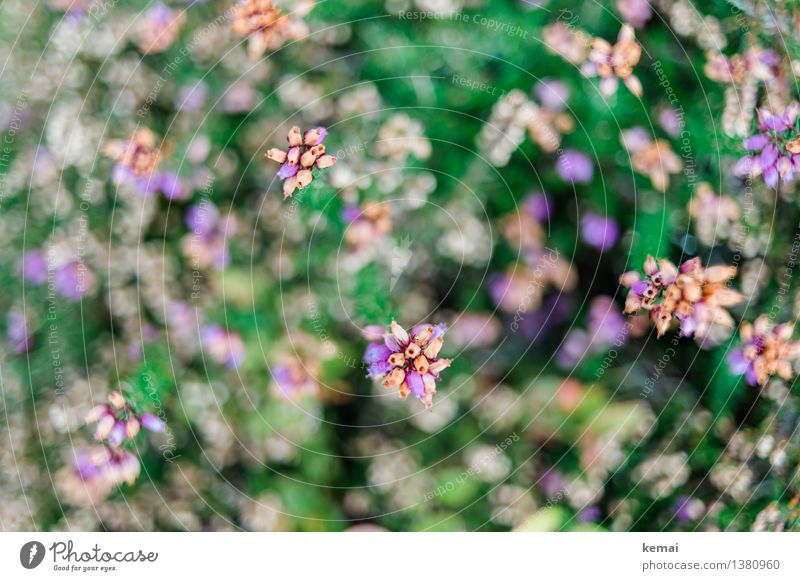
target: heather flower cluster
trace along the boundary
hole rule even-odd
[[[745,142],[744,147],[753,153],[740,159],[734,167],[734,175],[754,177],[761,176],[770,188],[777,189],[779,182],[786,184],[794,181],[796,171],[800,170],[800,127],[798,117],[800,103],[793,101],[780,114],[776,114],[765,108],[758,109],[758,132],[750,136]]]
[[[743,322],[740,327],[740,337],[743,345],[731,351],[728,357],[731,372],[738,375],[744,374],[749,384],[763,386],[771,377],[776,375],[785,380],[792,380],[796,374],[795,368],[800,358],[800,342],[792,340],[793,325],[787,323],[773,325],[765,315],[761,315],[753,323]]]
[[[718,266],[704,267],[698,258],[687,260],[678,269],[670,260],[662,259],[658,261],[650,255],[644,263],[644,278],[635,270],[621,275],[620,284],[630,289],[625,304],[625,313],[635,313],[641,310],[649,311],[658,335],[662,336],[669,330],[674,320],[678,320],[681,335],[703,339],[715,325],[732,328],[734,321],[727,309],[740,303],[743,299],[742,295],[728,286],[727,282],[735,276],[737,268],[730,266]]]
[[[364,334],[370,338],[382,337],[382,341],[376,341],[369,344],[364,355],[364,362],[367,366],[369,375],[375,379],[383,379],[383,386],[387,389],[397,389],[400,397],[405,399],[410,393],[428,408],[433,406],[433,397],[436,393],[436,383],[441,373],[451,365],[451,360],[437,357],[443,345],[443,337],[446,329],[444,324],[418,324],[407,331],[393,320],[387,333],[380,334],[380,328],[369,327]]]
[[[149,413],[137,413],[131,403],[118,391],[112,391],[108,397],[108,403],[100,404],[91,409],[85,418],[85,422],[96,424],[94,438],[100,444],[77,447],[72,452],[70,464],[62,469],[57,476],[59,486],[65,496],[73,503],[91,505],[102,500],[121,484],[133,484],[141,471],[140,462],[136,454],[121,446],[136,437],[142,428],[150,432],[159,433],[166,431],[166,423],[156,415]]]
[[[94,436],[98,442],[106,442],[113,447],[119,446],[127,440],[132,440],[139,432],[142,427],[151,432],[162,432],[166,427],[165,422],[153,414],[147,413],[137,414],[132,406],[120,392],[114,391],[109,394],[107,404],[100,404],[92,409],[87,415],[85,419],[87,423],[96,423],[96,428]]]
[[[308,34],[308,29],[302,20],[302,16],[309,11],[314,4],[310,2],[300,2],[295,5],[291,13],[286,14],[271,0],[241,0],[231,8],[231,27],[236,34],[247,38],[247,49],[250,59],[259,59],[267,50],[276,50],[289,41],[304,39]]]
[[[291,197],[294,191],[307,187],[314,179],[313,168],[321,170],[332,166],[337,162],[335,157],[325,153],[325,147],[323,143],[327,135],[327,128],[319,127],[309,130],[302,134],[299,127],[295,126],[287,134],[288,150],[272,148],[264,155],[269,159],[278,163],[282,164],[277,175],[283,182],[283,192],[285,198]]]
[[[619,32],[616,43],[612,44],[601,38],[594,38],[588,57],[588,61],[583,65],[583,72],[588,76],[596,76],[600,78],[600,92],[605,96],[610,96],[616,93],[620,80],[633,95],[641,98],[643,89],[641,82],[633,73],[634,68],[639,62],[641,55],[641,47],[636,40],[634,28],[628,24],[624,24]]]
[[[158,146],[158,139],[155,133],[145,128],[140,128],[127,140],[111,140],[106,144],[105,153],[115,161],[111,180],[117,185],[127,185],[131,187],[139,194],[145,196],[160,191],[168,198],[181,198],[185,196],[182,186],[176,175],[170,172],[158,171],[163,157],[162,151]]]

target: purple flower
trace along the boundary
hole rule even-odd
[[[569,88],[562,81],[555,79],[544,79],[535,85],[533,91],[540,104],[553,111],[561,111],[565,109],[570,95]]]
[[[619,226],[613,218],[605,217],[595,213],[591,212],[585,215],[581,220],[581,236],[584,242],[602,252],[609,249],[615,244],[619,237],[620,231]]]
[[[583,523],[596,522],[601,518],[602,514],[600,510],[597,506],[587,506],[580,510],[576,518],[578,522]]]
[[[349,204],[344,207],[341,212],[341,219],[347,223],[351,223],[357,220],[362,214],[362,210],[360,206],[353,204]]]
[[[603,348],[613,345],[620,346],[627,339],[625,318],[611,297],[605,296],[598,296],[593,300],[588,313],[588,325],[592,338],[593,344],[599,344]]]
[[[553,207],[552,202],[549,197],[544,193],[539,192],[528,195],[522,203],[522,205],[527,214],[539,222],[544,222],[550,217]]]
[[[566,182],[589,183],[592,179],[594,170],[593,165],[589,157],[583,153],[576,150],[568,149],[562,153],[557,162],[556,167],[557,172],[561,178]]]
[[[563,369],[567,369],[573,367],[585,357],[590,350],[592,344],[589,336],[584,330],[576,329],[569,332],[563,342],[558,352],[556,359],[556,363]]]
[[[93,504],[100,501],[113,491],[115,487],[123,483],[133,484],[140,473],[140,466],[138,458],[132,452],[119,448],[111,448],[104,446],[93,446],[73,449],[71,465],[60,473],[59,479],[66,495],[71,501],[80,503]]]
[[[48,267],[46,259],[43,253],[38,250],[32,250],[25,253],[22,260],[21,267],[23,277],[30,282],[37,285],[43,284],[47,279],[48,271]]]
[[[701,517],[705,511],[705,505],[701,500],[687,496],[681,496],[677,498],[672,507],[672,511],[676,520],[680,524],[685,524],[696,521]]]
[[[166,428],[166,423],[162,419],[157,416],[148,413],[144,413],[139,416],[139,420],[142,426],[149,431],[156,433],[163,432]]]
[[[205,104],[207,98],[208,90],[207,84],[202,81],[197,81],[195,83],[182,87],[179,92],[176,102],[176,106],[179,111],[190,113],[200,110]]]
[[[79,300],[91,291],[94,286],[94,275],[84,262],[79,260],[73,260],[60,266],[55,270],[54,281],[54,286],[59,293],[69,299],[75,301]]]
[[[800,342],[792,340],[793,326],[787,323],[773,325],[767,316],[761,315],[753,323],[743,322],[740,327],[741,346],[731,351],[727,358],[731,373],[738,375],[745,375],[748,383],[753,386],[764,385],[774,374],[788,381],[795,377],[794,368],[800,358]]]
[[[138,414],[126,398],[118,391],[112,391],[108,397],[108,403],[100,404],[91,409],[85,418],[86,422],[96,424],[94,437],[99,442],[105,441],[109,445],[115,448],[121,445],[127,440],[132,440],[139,432],[141,426],[152,432],[162,432],[166,427],[166,423],[155,415],[148,413]]]
[[[382,343],[370,343],[367,348],[364,355],[364,362],[368,367],[368,374],[374,378],[381,377],[390,371],[392,366],[386,361],[394,351]]]
[[[7,316],[7,336],[12,344],[12,349],[15,354],[19,354],[27,352],[31,347],[33,342],[28,323],[26,319],[22,313],[13,309]]]
[[[642,28],[652,16],[652,9],[648,0],[616,0],[615,4],[617,9],[625,21],[637,28]]]
[[[227,331],[218,325],[208,325],[202,329],[202,341],[208,355],[215,363],[222,364],[231,369],[235,369],[239,367],[243,361],[245,356],[245,346],[241,336],[237,333]]]
[[[157,179],[158,183],[157,186],[164,196],[171,200],[184,200],[188,198],[191,192],[184,182],[174,173],[165,171],[158,174]]]
[[[779,116],[766,109],[758,110],[759,131],[745,140],[744,147],[753,153],[740,159],[733,167],[733,173],[738,176],[747,176],[754,177],[762,175],[767,186],[776,190],[779,182],[790,183],[795,180],[796,172],[800,170],[800,129],[798,125],[800,106],[797,102],[792,102]]]
[[[228,246],[227,241],[233,235],[235,228],[235,220],[230,215],[226,218],[221,217],[220,212],[214,204],[206,200],[188,208],[185,218],[186,223],[191,232],[183,238],[183,252],[196,268],[200,269],[212,267],[219,269],[225,268],[229,262]]]

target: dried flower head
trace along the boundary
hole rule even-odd
[[[558,55],[571,63],[578,65],[582,64],[586,60],[592,40],[590,35],[586,32],[573,26],[572,24],[559,21],[544,27],[543,32],[543,38],[546,50],[552,54]]]
[[[309,130],[302,134],[299,127],[293,126],[287,136],[289,147],[286,151],[276,148],[272,148],[264,155],[268,158],[282,164],[277,174],[280,179],[284,180],[283,189],[285,198],[290,197],[296,189],[301,189],[311,183],[314,178],[312,171],[314,168],[323,169],[333,166],[337,160],[334,156],[326,154],[323,142],[327,134],[327,128],[319,127]]]
[[[344,208],[342,213],[344,220],[349,224],[343,237],[352,248],[362,248],[375,245],[392,230],[391,209],[388,203],[367,203],[362,206],[353,205]]]
[[[104,150],[105,154],[116,162],[113,171],[112,180],[116,185],[129,184],[141,195],[147,195],[162,188],[161,177],[157,170],[162,159],[162,153],[157,144],[157,137],[152,131],[146,128],[139,128],[129,140],[112,140],[107,143]]]
[[[85,422],[96,424],[95,439],[99,442],[106,441],[111,447],[117,447],[126,441],[134,438],[139,432],[142,427],[152,432],[163,432],[166,427],[166,423],[158,417],[149,413],[138,414],[128,400],[118,391],[112,391],[107,398],[109,403],[96,406],[86,415]]]
[[[202,342],[205,351],[211,360],[218,364],[222,364],[231,369],[236,369],[243,363],[245,356],[245,344],[241,336],[235,332],[225,330],[222,326],[213,324],[204,326],[201,333]]]
[[[731,371],[737,375],[745,374],[748,382],[752,385],[764,385],[770,377],[777,375],[786,380],[791,380],[794,376],[793,364],[797,363],[800,352],[800,342],[791,340],[793,327],[787,323],[774,326],[765,315],[760,315],[754,323],[743,322],[740,328],[740,335],[743,345],[729,353],[728,360]]]
[[[682,335],[704,338],[713,324],[732,327],[733,319],[726,309],[741,302],[743,297],[740,293],[729,288],[726,283],[736,275],[735,266],[721,266],[703,267],[697,257],[683,263],[679,269],[667,259],[657,260],[649,255],[644,265],[644,279],[634,270],[621,275],[620,283],[630,289],[625,306],[625,313],[634,313],[642,309],[650,312],[658,334],[662,336],[669,328],[674,318],[680,321],[680,331]]]
[[[390,329],[382,335],[383,341],[370,343],[365,351],[364,362],[368,367],[368,372],[371,377],[384,379],[383,384],[386,389],[398,388],[400,396],[405,399],[410,392],[428,408],[432,406],[433,397],[436,392],[436,381],[443,370],[450,366],[452,360],[439,358],[439,352],[443,344],[443,336],[446,330],[444,324],[431,325],[427,323],[414,326],[409,333],[393,320]],[[379,334],[372,326],[365,330],[366,338],[375,339]]]
[[[629,130],[623,131],[621,135],[621,141],[631,156],[631,162],[634,170],[649,177],[654,187],[661,191],[665,191],[669,185],[669,174],[679,173],[683,168],[683,162],[672,150],[670,144],[664,139],[651,140],[646,131],[640,127],[636,127]]]
[[[698,185],[688,207],[689,216],[695,221],[695,234],[702,244],[710,247],[729,238],[734,227],[738,223],[741,213],[738,204],[729,195],[717,195],[708,183],[704,182]]]
[[[270,0],[241,0],[232,8],[231,21],[232,30],[237,34],[248,38],[248,54],[251,59],[258,59],[268,50],[276,50],[289,41],[304,39],[308,34],[308,29],[301,19],[314,5],[310,2],[299,2],[291,14],[286,14]]]
[[[161,160],[161,153],[157,145],[157,138],[154,132],[146,128],[139,128],[129,140],[112,140],[105,146],[105,153],[115,161],[119,167],[137,177],[148,176],[155,172]]]
[[[530,117],[527,126],[529,137],[548,153],[556,152],[560,146],[563,134],[571,133],[575,127],[575,121],[571,115],[563,110],[566,106],[569,95],[569,91],[565,84],[557,80],[550,79],[540,82],[534,87],[534,91],[540,103],[529,102],[528,106]]]
[[[604,96],[613,95],[618,90],[618,80],[622,80],[631,93],[638,97],[642,96],[642,85],[640,81],[633,73],[633,69],[640,59],[641,55],[641,47],[635,39],[635,30],[630,24],[624,24],[620,30],[616,43],[612,45],[607,41],[601,38],[595,38],[592,43],[592,48],[588,57],[588,61],[583,68],[585,75],[601,77],[600,90]]]
[[[82,505],[92,505],[108,496],[117,486],[123,483],[133,484],[140,473],[140,464],[136,455],[126,449],[101,446],[91,446],[75,449],[72,454],[71,464],[58,472],[57,479],[60,490],[69,502]]]
[[[142,54],[153,54],[165,51],[174,43],[178,36],[185,20],[185,11],[174,11],[162,2],[157,2],[144,13],[143,17],[134,32],[134,39]]]

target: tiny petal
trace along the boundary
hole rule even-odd
[[[126,435],[126,426],[125,422],[117,421],[108,435],[107,440],[109,444],[113,446],[117,446],[122,443],[125,439]]]
[[[328,154],[326,154],[319,157],[316,161],[316,166],[320,169],[324,169],[333,166],[337,162],[337,158]]]
[[[302,145],[303,141],[300,129],[298,126],[293,126],[290,130],[287,136],[287,140],[290,147],[296,147]]]
[[[160,418],[152,414],[146,413],[139,417],[141,424],[144,428],[151,432],[158,433],[163,432],[166,428],[166,423]]]
[[[124,397],[119,391],[113,391],[109,394],[108,398],[111,405],[118,409],[122,409],[125,405],[126,402]]]
[[[271,148],[264,154],[267,158],[282,164],[286,161],[287,157],[286,151],[276,148]]]
[[[406,381],[412,394],[419,399],[425,395],[425,384],[422,376],[419,372],[415,371],[410,371],[406,376]]]
[[[297,164],[285,163],[281,167],[277,174],[278,178],[282,179],[286,179],[294,176],[299,172],[299,167]]]

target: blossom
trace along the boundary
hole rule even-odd
[[[543,38],[546,50],[552,54],[558,55],[571,63],[578,65],[583,63],[587,57],[589,45],[591,44],[591,38],[589,34],[569,24],[559,21],[544,27]]]
[[[562,292],[571,291],[576,286],[577,278],[569,263],[559,257],[553,257],[553,253],[539,253],[535,256],[530,258],[531,266],[520,266],[510,268],[505,272],[492,275],[489,280],[489,293],[494,303],[501,309],[509,314],[522,315],[539,310],[548,287],[552,286]]]
[[[432,146],[428,138],[424,134],[424,127],[422,123],[410,117],[404,113],[398,113],[391,116],[380,128],[376,139],[375,152],[378,156],[387,158],[394,161],[400,162],[410,155],[420,160],[429,158],[432,152]]]
[[[362,206],[348,205],[342,210],[342,217],[348,224],[343,238],[354,248],[373,246],[392,230],[391,209],[388,203],[367,203]]]
[[[148,195],[158,189],[157,169],[161,161],[161,152],[157,145],[157,137],[152,131],[146,128],[140,128],[127,140],[111,140],[105,147],[105,153],[116,162],[112,176],[112,181],[117,185],[125,183],[132,185],[140,195]]]
[[[291,14],[285,14],[270,0],[240,0],[231,10],[232,29],[234,33],[248,38],[248,54],[251,59],[258,59],[268,50],[276,50],[289,41],[304,39],[308,34],[308,29],[301,19],[314,5],[310,2],[300,2]]]
[[[18,354],[27,352],[31,347],[33,343],[33,339],[29,323],[22,312],[15,310],[10,310],[7,316],[7,336],[12,345],[13,353]]]
[[[291,399],[306,394],[313,394],[317,391],[318,383],[306,365],[296,357],[285,357],[270,369],[273,381],[272,392],[281,397]]]
[[[48,5],[54,10],[61,11],[73,18],[78,19],[82,18],[94,0],[48,0]]]
[[[189,113],[198,111],[205,105],[208,94],[208,85],[202,81],[195,81],[195,82],[184,85],[180,90],[177,96],[175,106],[180,111]]]
[[[451,365],[451,360],[438,357],[443,341],[443,336],[446,330],[443,324],[432,325],[427,323],[416,325],[408,332],[396,322],[392,321],[390,328],[383,336],[383,342],[371,342],[364,353],[364,362],[371,377],[375,379],[382,378],[384,387],[388,389],[399,388],[399,394],[404,400],[410,392],[428,408],[432,406],[433,396],[436,392],[436,383],[441,372]]]
[[[232,369],[238,368],[244,360],[245,352],[245,346],[241,336],[238,333],[227,331],[219,325],[207,325],[202,330],[201,336],[203,344],[211,360],[218,364],[222,364]]]
[[[264,156],[281,164],[277,176],[284,181],[283,188],[285,198],[291,197],[295,189],[301,189],[311,183],[314,178],[312,172],[313,168],[324,169],[332,166],[337,162],[336,158],[325,153],[325,147],[323,142],[327,135],[327,128],[319,127],[307,131],[302,135],[299,127],[293,126],[287,136],[289,147],[286,151],[275,148],[270,149]]]
[[[717,242],[727,240],[740,217],[740,210],[738,204],[729,195],[716,195],[708,183],[704,182],[697,186],[695,193],[688,206],[689,216],[695,220],[695,233],[700,242],[706,246],[714,246]]]
[[[584,242],[602,252],[611,248],[619,238],[620,230],[618,223],[612,218],[601,215],[593,212],[589,212],[581,218],[581,236]]]
[[[553,207],[553,202],[547,194],[542,192],[535,192],[530,194],[522,201],[521,205],[524,209],[526,213],[538,222],[543,222],[549,219],[552,213]]]
[[[791,380],[794,375],[793,364],[797,362],[800,355],[800,342],[791,340],[793,326],[788,323],[773,325],[765,315],[761,315],[753,323],[743,322],[740,328],[740,335],[743,345],[730,352],[728,362],[732,373],[739,375],[744,374],[751,385],[764,385],[771,376],[777,375],[786,380]]]
[[[585,154],[579,151],[571,149],[566,149],[559,157],[556,165],[556,169],[561,179],[568,183],[572,182],[583,183],[589,183],[593,177],[594,169],[590,158]]]
[[[40,285],[46,282],[48,274],[48,266],[47,261],[43,252],[39,250],[30,250],[24,254],[21,263],[21,269],[23,277],[28,281],[36,285]]]
[[[644,128],[636,127],[621,133],[621,141],[630,155],[633,169],[638,172],[649,177],[654,188],[664,192],[669,186],[669,174],[681,172],[684,163],[672,150],[669,143],[664,139],[651,140]]]
[[[613,299],[608,296],[602,295],[593,299],[587,314],[587,331],[576,329],[570,331],[564,341],[557,355],[557,363],[563,368],[571,367],[577,363],[587,354],[593,354],[600,353],[612,346],[620,347],[626,342],[630,333],[634,330],[632,325],[628,324]]]
[[[236,231],[236,221],[231,215],[225,217],[221,215],[218,208],[211,201],[205,200],[189,207],[185,217],[185,221],[190,231],[182,240],[182,247],[184,254],[196,269],[214,268],[220,270],[226,267],[229,263],[228,240]]]
[[[630,289],[625,306],[625,313],[634,313],[640,310],[649,311],[659,337],[669,329],[674,317],[680,322],[680,335],[704,338],[713,324],[732,327],[734,321],[726,309],[739,303],[744,299],[740,293],[729,288],[726,283],[736,275],[736,266],[719,266],[703,267],[698,257],[688,260],[681,265],[680,270],[667,259],[657,260],[649,255],[644,265],[644,279],[634,270],[620,276],[620,283]]]
[[[76,301],[93,292],[96,285],[96,279],[94,274],[89,268],[83,260],[75,259],[66,262],[55,269],[54,278],[54,287],[60,294],[71,300]]]
[[[527,103],[525,113],[529,115],[527,127],[530,138],[540,146],[544,152],[552,153],[557,150],[561,144],[562,135],[574,131],[575,122],[571,115],[565,112],[569,95],[569,90],[565,84],[560,81],[552,79],[547,79],[535,84],[533,91],[540,104],[531,101]]]
[[[652,10],[648,0],[615,0],[615,6],[625,21],[629,23],[636,28],[642,28],[652,16]]]
[[[486,157],[491,164],[498,167],[506,166],[517,147],[525,140],[526,127],[531,134],[530,124],[534,122],[536,112],[538,107],[530,100],[524,92],[518,89],[514,89],[505,94],[497,101],[493,107],[488,120],[482,127],[477,139],[477,144],[481,154]]]
[[[795,178],[795,172],[800,169],[800,125],[798,125],[798,111],[800,111],[800,104],[795,101],[788,105],[780,115],[774,114],[766,108],[758,109],[758,126],[759,132],[752,135],[745,141],[745,148],[755,153],[739,159],[733,169],[735,175],[755,177],[763,174],[765,183],[771,188],[775,189],[780,181],[791,183]]]
[[[105,498],[117,486],[124,483],[133,484],[140,473],[140,464],[136,455],[126,449],[103,446],[90,446],[73,449],[71,465],[59,471],[57,479],[64,496],[71,502],[78,504],[92,504]]]
[[[149,8],[144,14],[135,30],[134,37],[137,45],[143,54],[154,54],[167,50],[175,41],[185,20],[185,11],[176,12],[160,1]]]
[[[592,47],[582,71],[588,76],[597,76],[601,77],[600,90],[604,96],[612,95],[617,91],[619,78],[621,79],[630,92],[639,98],[642,94],[642,86],[640,81],[633,73],[633,68],[639,61],[641,54],[641,46],[636,42],[634,28],[629,24],[624,24],[620,30],[616,43],[612,45],[607,41],[601,38],[595,38],[592,43]]]
[[[151,432],[163,432],[166,428],[166,423],[158,417],[149,413],[138,414],[128,400],[119,391],[112,391],[108,397],[108,403],[95,406],[85,417],[86,423],[95,423],[96,427],[94,436],[96,441],[100,442],[104,441],[112,447],[116,447],[133,438],[137,435],[142,427]]]

